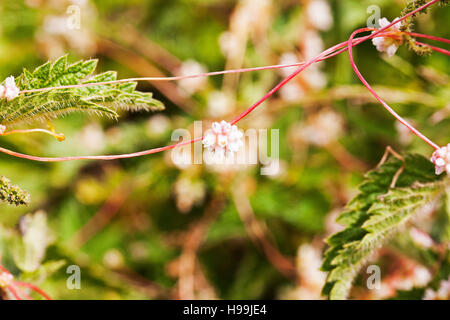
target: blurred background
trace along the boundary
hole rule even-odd
[[[355,193],[366,171],[376,166],[388,144],[400,152],[416,152],[430,157],[431,148],[407,132],[374,100],[356,78],[345,53],[308,69],[241,122],[239,128],[271,128],[280,130],[280,172],[271,176],[260,175],[260,165],[236,166],[195,165],[180,167],[172,162],[170,152],[120,161],[82,161],[48,164],[31,162],[0,154],[0,172],[31,194],[31,204],[21,207],[0,204],[0,249],[3,265],[14,273],[19,273],[12,240],[18,235],[17,221],[25,214],[36,213],[42,223],[37,223],[34,260],[27,276],[56,299],[320,299],[326,274],[319,271],[325,238],[343,228],[333,220]],[[219,70],[292,63],[312,58],[327,48],[347,39],[354,29],[366,26],[368,6],[378,5],[382,16],[391,20],[399,15],[405,4],[403,0],[67,0],[1,0],[0,7],[0,79],[20,74],[24,67],[30,69],[68,53],[70,61],[99,58],[98,72],[117,69],[119,78],[182,75]],[[139,83],[138,90],[151,92],[166,105],[166,110],[158,113],[121,113],[119,121],[73,113],[52,123],[56,131],[65,133],[67,139],[63,143],[41,135],[1,137],[2,147],[29,154],[51,156],[128,153],[169,144],[172,131],[178,128],[193,130],[194,120],[230,120],[260,98],[293,69],[285,69],[193,79],[176,82]],[[449,60],[445,55],[417,56],[403,45],[392,59],[378,53],[369,41],[355,48],[355,57],[361,71],[382,97],[439,145],[449,143]],[[387,248],[378,254],[384,273],[382,290],[368,291],[357,281],[351,297],[362,299],[393,298],[398,290],[408,290],[429,280],[431,275],[424,264]],[[429,15],[420,15],[414,28],[419,32],[450,38],[450,11],[434,6]],[[68,265],[81,267],[81,290],[70,290],[66,285]],[[79,24],[79,28],[67,28],[68,18]]]

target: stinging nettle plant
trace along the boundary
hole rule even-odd
[[[348,297],[352,282],[361,268],[384,243],[387,239],[391,238],[413,219],[432,209],[445,192],[448,181],[440,176],[436,176],[432,166],[428,160],[418,155],[408,155],[403,159],[396,159],[387,162],[367,174],[366,178],[359,188],[359,193],[347,206],[336,220],[347,227],[344,230],[333,235],[327,240],[329,247],[325,253],[322,270],[329,272],[323,292],[332,299],[344,299]],[[400,169],[402,173],[392,187],[392,183]]]
[[[5,126],[35,120],[48,120],[71,112],[78,111],[92,113],[113,118],[118,118],[117,109],[134,110],[163,110],[162,103],[152,98],[152,94],[140,92],[135,90],[137,83],[131,82],[75,88],[57,89],[42,91],[33,91],[37,89],[112,81],[117,79],[117,72],[109,71],[93,76],[92,75],[97,65],[97,60],[80,61],[69,65],[67,55],[60,58],[53,63],[48,62],[31,72],[26,69],[16,80],[18,89],[23,93],[13,100],[2,99],[0,107],[0,123]]]
[[[236,152],[242,136],[235,125],[301,72],[315,63],[348,51],[351,65],[357,76],[383,107],[412,132],[435,150],[430,161],[419,155],[400,155],[389,149],[379,166],[367,174],[358,194],[338,217],[338,221],[345,226],[344,230],[331,236],[327,241],[329,246],[324,255],[323,270],[329,273],[323,292],[332,299],[346,299],[349,295],[353,281],[362,267],[385,242],[406,226],[414,219],[437,204],[448,187],[448,180],[442,172],[450,173],[450,146],[441,148],[402,118],[375,92],[359,71],[353,58],[352,51],[354,47],[367,40],[372,40],[377,49],[393,55],[399,45],[406,43],[410,49],[421,55],[435,52],[450,55],[449,51],[417,41],[418,37],[450,44],[449,40],[412,32],[412,20],[418,13],[423,13],[433,4],[447,5],[448,1],[436,0],[428,1],[419,0],[410,2],[402,13],[402,17],[391,22],[383,19],[379,29],[367,28],[356,30],[348,40],[326,50],[311,60],[292,65],[283,65],[224,71],[179,77],[157,78],[138,78],[118,80],[116,73],[111,71],[92,76],[97,64],[96,60],[80,61],[69,65],[67,55],[52,63],[48,62],[31,72],[25,69],[15,81],[17,92],[10,79],[4,82],[3,97],[0,101],[0,131],[2,135],[33,132],[45,132],[63,141],[64,135],[44,129],[9,130],[15,126],[40,120],[45,122],[62,115],[76,111],[91,113],[116,119],[118,109],[156,111],[164,109],[162,103],[152,98],[152,94],[136,91],[137,80],[167,81],[237,72],[244,72],[298,66],[297,70],[282,81],[258,101],[231,121],[213,124],[213,132],[203,137],[163,147],[128,154],[97,156],[60,157],[50,158],[33,156],[19,153],[0,147],[1,152],[21,158],[38,161],[53,162],[85,159],[106,160],[137,157],[168,150],[184,145],[202,141],[206,148],[222,152]],[[19,205],[28,203],[28,195],[17,187],[11,185],[8,179],[0,178],[0,200]],[[368,36],[356,37],[360,32],[371,32]],[[386,162],[389,153],[395,156]]]
[[[4,97],[0,101],[0,135],[7,135],[16,133],[43,132],[54,136],[60,141],[64,140],[64,135],[55,133],[54,130],[39,129],[17,130],[7,130],[24,123],[47,122],[51,128],[49,121],[72,112],[83,112],[116,119],[119,117],[117,110],[137,111],[141,110],[150,111],[164,110],[164,106],[161,102],[153,98],[151,93],[140,92],[136,90],[137,82],[132,81],[83,87],[70,87],[78,85],[116,81],[117,73],[113,71],[106,72],[93,76],[98,60],[79,61],[69,65],[67,55],[60,58],[53,63],[48,62],[38,67],[32,72],[26,69],[15,81],[17,88],[16,96],[7,97],[12,81],[14,86],[14,78],[10,77],[2,84],[0,92],[4,91]],[[16,186],[12,186],[7,178],[2,177],[0,183],[0,200],[19,205],[27,204],[29,200],[27,193]],[[53,89],[61,86],[68,87],[61,89]]]

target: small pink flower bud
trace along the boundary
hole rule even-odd
[[[430,160],[435,166],[435,171],[437,175],[438,175],[445,171],[449,174],[450,174],[450,142],[448,145],[441,148],[435,151],[432,156]]]

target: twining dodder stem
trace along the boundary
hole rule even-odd
[[[231,124],[233,125],[240,121],[295,77],[312,64],[330,58],[348,50],[351,64],[353,69],[359,78],[371,93],[383,106],[387,110],[401,123],[420,138],[436,150],[440,147],[434,143],[400,116],[382,99],[377,94],[368,83],[361,74],[355,64],[352,53],[352,48],[357,45],[367,40],[377,37],[387,36],[397,37],[399,33],[391,34],[387,30],[397,23],[410,17],[441,0],[433,0],[412,11],[381,29],[365,28],[354,31],[349,40],[336,45],[326,50],[314,58],[306,62],[299,62],[298,64],[267,66],[265,67],[229,70],[177,77],[143,78],[135,78],[85,84],[47,88],[20,91],[21,94],[60,89],[76,88],[109,84],[115,84],[133,81],[149,80],[154,81],[171,81],[204,76],[209,76],[222,74],[264,70],[297,66],[299,67],[296,71],[283,80],[253,105],[232,120]],[[0,147],[0,151],[9,155],[29,160],[45,162],[56,162],[76,160],[110,160],[130,158],[152,154],[183,146],[203,140],[203,136],[192,140],[178,143],[171,145],[128,154],[110,155],[86,156],[58,157],[40,157],[28,155],[20,153]],[[425,38],[432,40],[450,43],[450,40],[432,36],[409,32],[404,32],[410,36]],[[449,51],[438,47],[427,45],[431,49],[441,53],[449,55]],[[375,31],[370,35],[354,39],[357,34],[366,31]],[[41,129],[32,129],[28,131],[38,131]],[[422,45],[426,44],[418,43]]]

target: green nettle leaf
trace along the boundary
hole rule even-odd
[[[1,175],[0,180],[0,200],[6,202],[10,204],[14,204],[18,206],[21,205],[25,205],[29,203],[30,198],[29,194],[21,189],[17,185],[12,185],[9,179]]]
[[[137,110],[161,110],[165,107],[161,102],[152,98],[152,94],[135,91],[137,82],[126,82],[126,83],[102,85],[81,88],[59,89],[54,89],[46,91],[22,94],[9,102],[5,99],[0,100],[0,124],[5,125],[36,120],[46,120],[75,111],[80,111],[93,113],[114,118],[118,116],[116,109]],[[111,71],[92,76],[97,64],[97,60],[80,61],[72,64],[68,64],[67,55],[60,58],[54,63],[48,62],[31,72],[26,69],[15,81],[20,90],[27,90],[99,82],[112,81],[117,79],[116,72]]]
[[[323,293],[327,295],[332,299],[346,299],[350,291],[352,282],[359,270],[370,257],[372,253],[382,245],[386,239],[394,234],[420,211],[425,209],[444,192],[446,182],[435,175],[433,165],[426,159],[418,155],[406,155],[405,160],[405,168],[398,180],[395,188],[389,188],[395,173],[402,167],[402,161],[395,159],[390,160],[379,168],[368,173],[364,182],[359,188],[360,192],[348,205],[345,211],[338,216],[338,221],[346,225],[346,229],[333,235],[327,240],[329,248],[325,253],[322,269],[329,272],[326,284],[323,289]]]

